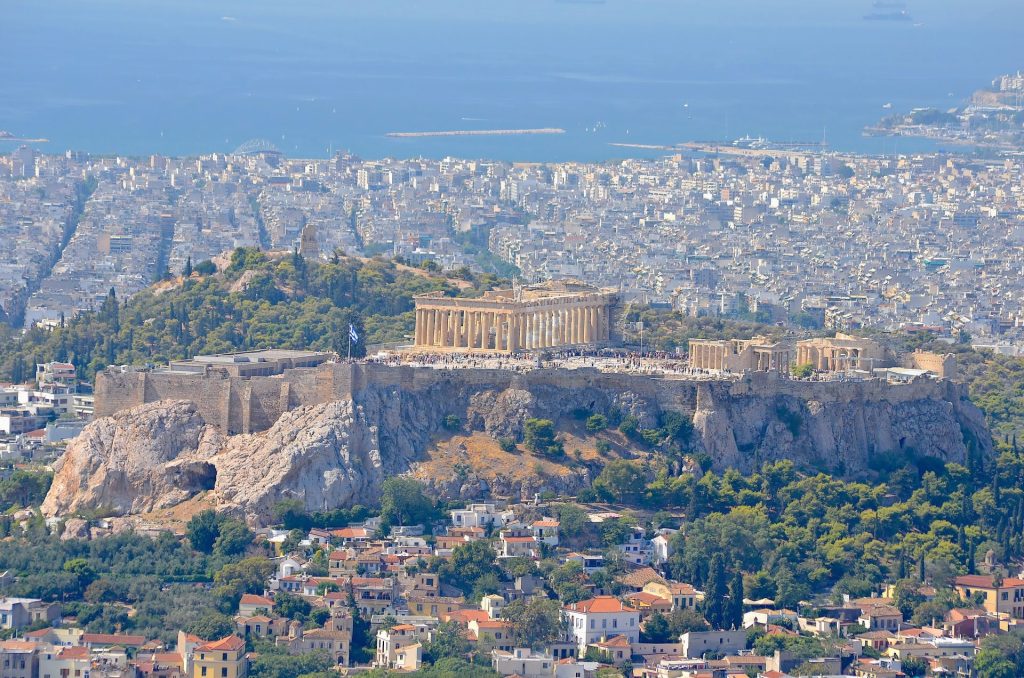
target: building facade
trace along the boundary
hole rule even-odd
[[[824,337],[798,341],[796,360],[797,364],[810,364],[815,370],[844,372],[850,370],[862,370],[869,371],[876,368],[889,366],[892,362],[883,347],[874,340],[837,333],[835,337]]]
[[[597,288],[578,282],[560,281],[524,287],[489,291],[479,298],[451,298],[438,291],[415,297],[416,311],[415,346],[416,350],[479,353],[507,353],[576,346],[595,346],[609,343],[613,334],[612,312],[617,296],[610,288]]]
[[[569,605],[563,608],[563,615],[567,622],[567,627],[570,640],[576,643],[581,654],[589,644],[619,635],[624,636],[630,643],[639,642],[640,622],[640,612],[612,596],[598,596],[594,598]]]
[[[788,372],[793,356],[791,345],[772,341],[766,337],[755,337],[748,340],[735,339],[721,340],[689,340],[689,363],[692,368],[735,372],[752,371],[767,371]]]

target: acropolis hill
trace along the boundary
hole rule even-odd
[[[694,432],[687,445],[692,454],[708,454],[715,467],[750,471],[771,460],[790,459],[803,468],[856,477],[868,473],[875,457],[896,453],[926,455],[963,464],[970,453],[989,458],[993,445],[981,413],[967,398],[965,387],[952,381],[922,377],[900,385],[877,379],[844,382],[794,380],[774,372],[754,372],[730,379],[603,372],[593,368],[545,367],[525,370],[323,362],[317,366],[286,369],[278,376],[232,377],[226,369],[187,374],[181,371],[105,371],[97,381],[97,406],[100,418],[72,443],[61,462],[43,511],[52,516],[101,506],[115,514],[139,513],[174,505],[203,492],[218,507],[264,521],[282,498],[301,498],[310,510],[376,501],[383,478],[409,472],[438,453],[453,435],[521,438],[525,421],[532,416],[552,419],[560,430],[582,412],[637,417],[642,427],[656,426],[661,415],[672,410],[693,418]],[[500,485],[500,478],[468,477],[444,490],[467,498]],[[538,478],[509,491],[538,491],[552,481]],[[593,470],[580,469],[576,483],[587,483]]]

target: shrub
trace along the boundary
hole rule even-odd
[[[801,364],[797,364],[793,366],[791,372],[794,377],[803,379],[809,377],[813,372],[813,365],[809,363],[805,363]]]
[[[624,417],[619,425],[619,431],[628,437],[634,438],[638,435],[640,421],[635,415],[628,415]]]
[[[524,435],[526,448],[534,453],[548,453],[548,448],[556,443],[553,421],[547,419],[529,418],[524,422]]]
[[[599,414],[595,414],[586,419],[586,428],[589,432],[596,433],[605,430],[608,426],[608,419],[603,415]]]
[[[455,431],[460,429],[462,423],[460,418],[452,413],[444,417],[442,424],[445,429],[451,431]]]
[[[501,450],[507,453],[514,453],[517,449],[517,443],[513,438],[509,437],[502,437],[498,439],[498,443]]]

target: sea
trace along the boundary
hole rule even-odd
[[[776,142],[824,142],[836,150],[881,154],[933,149],[929,142],[862,136],[862,129],[890,112],[925,106],[952,108],[999,74],[1024,68],[1024,3],[1020,0],[910,0],[904,5],[910,21],[865,20],[865,15],[895,11],[876,7],[871,0],[276,0],[5,0],[0,6],[0,130],[49,141],[35,145],[45,152],[81,151],[127,155],[192,155],[256,147],[274,147],[290,157],[325,157],[342,150],[367,158],[448,156],[526,161],[593,161],[665,153],[611,145],[616,143],[660,145],[761,136]],[[560,135],[390,138],[396,132],[563,127]],[[14,142],[0,142],[0,153],[16,147]]]

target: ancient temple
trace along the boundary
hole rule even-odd
[[[415,296],[416,318],[415,345],[416,350],[460,352],[504,353],[608,344],[612,335],[612,309],[617,299],[615,290],[608,288],[598,288],[575,281],[554,281],[548,283],[488,291],[480,298],[455,298],[436,292]]]

